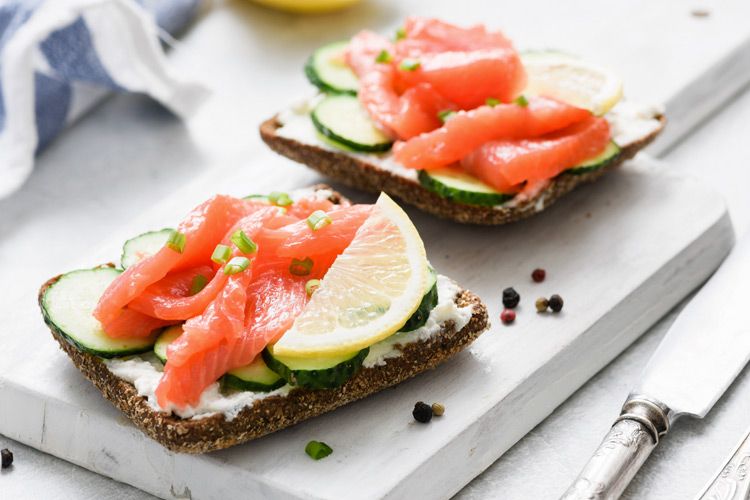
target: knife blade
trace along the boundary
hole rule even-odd
[[[649,361],[623,406],[621,413],[593,456],[562,498],[566,500],[583,499],[609,499],[618,498],[655,447],[677,419],[686,415],[703,419],[750,359],[750,323],[748,319],[750,299],[750,236],[743,238],[718,270],[688,304],[672,325]]]

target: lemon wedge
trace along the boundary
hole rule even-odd
[[[428,264],[423,243],[415,227],[404,211],[387,194],[381,194],[371,214],[357,232],[351,243],[332,265],[307,305],[291,327],[271,349],[274,355],[302,358],[329,356],[355,352],[371,345],[395,333],[414,313],[422,300],[429,275]]]
[[[530,52],[522,55],[522,60],[526,70],[528,79],[524,95],[541,95],[555,98],[572,105],[587,109],[599,116],[603,115],[613,107],[622,98],[623,90],[621,79],[609,69],[586,62],[569,55],[555,52]]]
[[[358,2],[360,0],[254,0],[256,3],[288,12],[301,13],[317,13],[330,12],[348,7]]]

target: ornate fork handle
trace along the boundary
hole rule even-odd
[[[748,433],[716,477],[710,482],[698,498],[700,500],[747,500],[750,496],[750,433]]]

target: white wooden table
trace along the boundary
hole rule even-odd
[[[275,110],[274,100],[261,95],[249,95],[242,105],[218,95],[212,109],[216,116],[206,116],[185,128],[139,97],[121,97],[108,102],[53,146],[39,161],[39,169],[20,195],[0,203],[0,261],[4,282],[17,283],[29,296],[59,262],[70,261],[109,235],[109,221],[131,218],[171,191],[180,180],[186,180],[213,162],[244,164],[248,146],[256,142],[253,126],[261,114]],[[478,479],[461,493],[468,498],[510,498],[553,497],[562,491],[591,452],[618,409],[629,385],[664,330],[658,326],[619,360],[604,371]],[[681,497],[693,495],[728,451],[746,425],[742,418],[747,415],[750,380],[740,384],[707,423],[681,427],[648,466],[629,493],[635,497]],[[675,151],[668,159],[715,184],[729,199],[733,217],[743,229],[750,215],[741,186],[748,184],[747,166],[750,154],[743,150],[742,121],[750,117],[750,98],[735,103],[717,121]],[[298,59],[308,51],[322,21],[300,22],[288,18],[289,31],[279,32],[278,15],[251,7],[240,11],[254,27],[250,33],[231,18],[236,12],[221,13],[195,29],[190,37],[206,36],[220,24],[227,32],[214,48],[226,58],[201,56],[201,70],[212,73],[228,61],[256,57],[270,64],[279,56],[270,40],[290,48]],[[57,498],[143,498],[145,494],[13,443],[18,466],[0,475],[0,489],[11,498],[34,498],[53,495]],[[365,5],[357,18],[354,13],[345,15],[337,30],[340,34],[352,31],[368,18],[379,24],[397,23],[400,14],[393,9]],[[278,59],[277,63],[297,78],[273,93],[279,97],[306,89],[296,60]],[[669,78],[653,78],[653,87],[636,85],[633,93],[643,96],[674,94]],[[542,22],[537,32],[509,33],[527,44],[533,39],[541,47],[555,44],[544,37],[548,27]],[[602,56],[607,54],[603,47],[578,46],[568,41],[567,49]],[[462,18],[484,19],[478,3],[468,5]],[[179,51],[173,55],[178,64],[189,67],[192,55]],[[234,128],[215,126],[221,116],[235,115]],[[618,69],[627,77],[638,72],[636,63]],[[655,29],[659,24],[647,18],[637,30]],[[665,65],[665,73],[679,74],[686,67]],[[694,23],[687,8],[677,23]],[[584,11],[582,23],[604,11]],[[613,25],[606,23],[595,26],[598,33],[606,33]],[[507,24],[529,21],[510,13]],[[242,80],[223,83],[237,93]],[[610,14],[611,23],[621,22],[624,12]],[[45,258],[51,246],[58,254],[53,262]],[[721,22],[734,23],[738,20],[723,12]],[[446,3],[436,15],[451,12],[452,5]],[[73,227],[77,236],[75,243],[68,240]],[[410,11],[420,12],[415,2]],[[0,447],[8,443],[0,436]],[[581,27],[569,26],[571,33]],[[673,52],[679,47],[666,45]]]

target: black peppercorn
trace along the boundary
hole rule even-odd
[[[505,308],[512,309],[518,305],[520,301],[520,296],[516,290],[512,286],[503,290],[503,297],[502,301]]]
[[[11,466],[13,462],[13,454],[8,448],[0,450],[1,466],[3,469]]]
[[[561,311],[564,303],[562,298],[559,295],[555,294],[549,298],[548,303],[550,308],[553,312],[557,313]]]
[[[421,401],[420,401],[415,404],[412,414],[415,420],[421,423],[429,423],[433,416],[433,410],[431,406]]]

